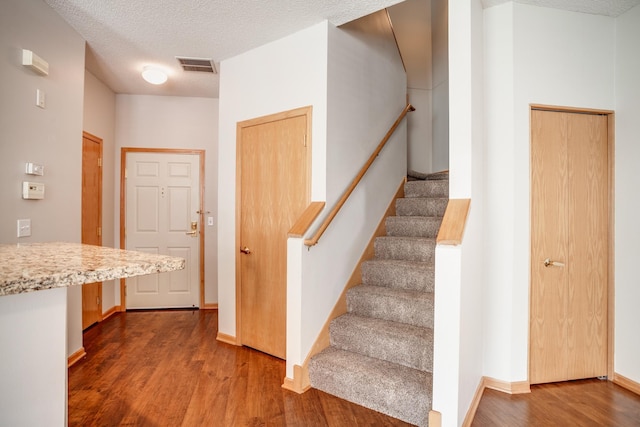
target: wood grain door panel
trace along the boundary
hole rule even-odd
[[[309,201],[308,190],[307,115],[297,115],[276,120],[267,120],[257,123],[239,124],[239,145],[238,149],[240,174],[240,247],[238,251],[240,269],[238,289],[239,293],[240,339],[242,344],[284,359],[286,355],[286,275],[287,233],[305,209]],[[241,253],[240,248],[247,247],[251,253]]]
[[[82,165],[82,226],[81,239],[82,243],[101,246],[102,242],[101,230],[102,224],[101,218],[102,202],[102,139],[83,132]],[[82,285],[82,326],[83,330],[95,323],[102,320],[102,282]]]
[[[608,145],[607,115],[532,110],[531,119],[531,300],[530,323],[530,380],[532,384],[601,376],[607,374],[608,204]],[[545,267],[545,259],[557,262]]]

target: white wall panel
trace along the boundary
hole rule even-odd
[[[640,201],[638,190],[640,186],[640,175],[638,171],[640,123],[637,116],[640,109],[640,56],[638,52],[638,42],[640,38],[640,6],[637,6],[617,19],[616,64],[616,101],[615,208],[616,243],[615,248],[615,281],[616,285],[615,300],[615,353],[614,368],[617,373],[640,384],[640,341],[638,337],[638,325],[640,325],[640,311],[637,306],[640,299],[640,291],[637,268],[639,255],[638,242],[640,238],[640,228],[637,224]]]

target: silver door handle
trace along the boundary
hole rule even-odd
[[[564,263],[556,261],[552,261],[550,258],[546,258],[543,263],[545,267],[554,266],[560,267],[564,267],[565,265]]]

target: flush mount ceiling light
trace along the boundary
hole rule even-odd
[[[142,72],[142,76],[144,80],[151,84],[158,85],[162,84],[166,82],[168,78],[167,73],[161,69],[153,66],[145,66]]]

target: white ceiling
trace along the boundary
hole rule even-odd
[[[221,61],[308,27],[325,19],[337,26],[401,2],[401,0],[141,0],[43,0],[55,10],[87,41],[86,68],[117,93],[207,97],[218,97],[218,74],[182,71],[175,57],[182,56],[213,59],[216,65]],[[640,0],[514,0],[517,2],[610,16],[616,16],[639,4]],[[140,74],[144,65],[157,65],[169,71],[169,81],[161,86],[150,85],[142,79]],[[414,61],[407,57],[412,48],[401,46],[408,74],[414,73],[412,64],[424,64],[425,60]],[[407,19],[413,16],[413,23],[394,18],[394,29],[415,24],[415,16],[424,15],[424,11],[417,11],[414,15],[406,13]],[[510,0],[482,0],[485,8]],[[426,22],[422,29],[416,28],[410,32],[430,31],[430,23]],[[419,45],[424,45],[424,36],[410,38]],[[427,5],[431,0],[422,0]]]
[[[584,13],[607,16],[616,17],[637,5],[640,4],[640,0],[513,0],[514,2],[519,3],[565,10]],[[486,8],[510,1],[512,0],[482,0],[483,7]]]
[[[175,56],[210,58],[216,63],[303,29],[327,19],[334,25],[340,25],[397,3],[401,0],[187,0],[44,0],[55,10],[87,41],[86,67],[95,75],[117,93],[218,97],[218,75],[196,72],[184,73],[179,66]],[[152,86],[142,80],[140,73],[144,65],[157,64],[169,71],[169,81],[161,86]]]

